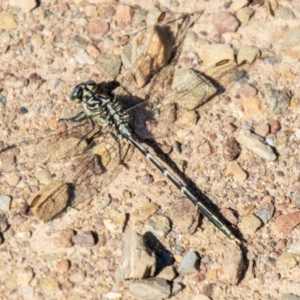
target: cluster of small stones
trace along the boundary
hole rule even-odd
[[[26,0],[21,1],[5,0],[0,3],[0,50],[1,54],[0,141],[15,130],[19,137],[31,132],[38,133],[43,126],[64,116],[71,109],[67,99],[70,87],[89,78],[99,81],[115,79],[129,54],[132,34],[147,25],[152,25],[163,10],[184,13],[205,9],[201,17],[188,33],[180,51],[178,66],[198,70],[208,69],[223,60],[235,60],[240,65],[245,64],[248,74],[237,81],[228,93],[212,106],[204,105],[198,109],[200,121],[177,130],[177,140],[181,146],[179,152],[167,145],[163,147],[194,182],[220,209],[224,217],[240,231],[246,241],[244,252],[214,229],[185,198],[179,196],[158,172],[137,155],[130,168],[125,170],[108,188],[108,193],[80,211],[71,208],[61,217],[45,224],[28,215],[24,198],[38,191],[40,185],[48,184],[52,173],[45,169],[35,169],[35,163],[31,165],[32,173],[27,173],[21,165],[14,169],[14,156],[0,156],[0,299],[86,298],[119,299],[230,299],[300,299],[298,272],[300,256],[299,229],[300,220],[299,147],[300,140],[299,117],[299,75],[300,11],[298,1],[254,0],[168,2],[158,0],[156,7],[149,1],[143,6],[140,2],[86,1],[61,2]]]

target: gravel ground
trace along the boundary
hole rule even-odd
[[[40,1],[38,8],[35,0],[18,1],[3,0],[0,5],[0,79],[0,140],[17,143],[28,137],[31,143],[0,154],[0,299],[184,299],[300,299],[299,263],[300,259],[300,187],[299,178],[300,168],[299,85],[300,63],[300,5],[295,1],[232,0],[222,1],[149,1],[144,6],[133,1]],[[47,136],[45,129],[56,124],[58,119],[74,115],[78,108],[70,104],[69,97],[71,87],[90,78],[98,82],[114,80],[134,50],[132,42],[135,36],[154,23],[162,11],[167,12],[166,18],[177,19],[184,13],[202,12],[185,34],[173,63],[177,67],[204,71],[225,88],[225,93],[217,95],[201,106],[184,113],[181,119],[189,121],[180,126],[180,116],[167,130],[167,136],[159,135],[157,142],[182,173],[219,208],[222,215],[237,228],[238,236],[245,240],[242,246],[236,245],[199,214],[195,207],[175,189],[155,167],[136,151],[128,154],[128,167],[116,166],[115,156],[107,165],[108,172],[93,177],[77,193],[88,199],[53,219],[38,210],[27,211],[29,199],[36,193],[45,194],[44,187],[64,173],[67,180],[75,173],[68,158],[58,159],[52,163],[45,163],[41,158],[41,148],[54,152],[54,144],[48,140],[38,150],[34,149],[38,136]],[[227,62],[224,67],[230,69],[228,61],[236,60],[239,65],[231,72],[219,74],[211,67],[223,61]],[[168,77],[160,77],[159,85],[148,88],[153,94],[171,81]],[[238,79],[233,76],[236,70],[245,72]],[[172,24],[182,24],[181,18]],[[103,149],[98,150],[104,158]],[[44,223],[39,214],[44,214]]]

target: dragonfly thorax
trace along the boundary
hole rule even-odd
[[[109,131],[113,132],[119,137],[124,135],[129,136],[131,135],[131,131],[129,127],[128,122],[129,117],[127,112],[122,110],[122,108],[116,97],[114,95],[110,95],[103,93],[95,93],[95,94],[90,91],[90,93],[86,93],[81,100],[85,114],[96,124],[103,128],[109,128]]]

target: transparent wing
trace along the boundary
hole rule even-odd
[[[171,134],[180,127],[183,127],[196,121],[197,117],[196,109],[224,92],[228,92],[233,85],[244,76],[246,72],[233,61],[224,61],[219,64],[209,68],[202,72],[198,72],[191,69],[175,69],[171,66],[161,71],[153,80],[150,84],[154,87],[147,100],[135,103],[128,111],[131,117],[131,125],[134,129],[135,133],[141,138],[146,139],[164,137]],[[176,126],[173,125],[176,120]],[[164,91],[171,91],[167,93]]]
[[[71,187],[75,187],[83,183],[87,185],[87,178],[93,175],[100,175],[104,170],[99,162],[97,162],[95,155],[83,155],[79,156],[87,147],[89,138],[86,134],[91,132],[91,123],[84,121],[77,123],[59,123],[44,131],[24,136],[11,137],[1,140],[0,157],[1,186],[0,190],[1,194],[10,195],[15,201],[26,202],[35,208],[40,207],[39,209],[35,210],[41,219],[48,220],[62,210],[62,207],[70,203],[71,198],[75,198],[74,191],[71,196]],[[53,199],[48,201],[41,199],[41,195],[47,193],[42,186],[50,184],[49,191],[46,198]],[[64,200],[62,196],[69,193],[68,201]],[[31,196],[36,193],[33,200]],[[86,139],[81,139],[83,135]]]
[[[192,14],[182,16],[178,19],[166,20],[163,13],[158,19],[156,24],[139,33],[132,43],[132,58],[127,70],[123,70],[119,78],[120,86],[114,93],[123,107],[130,114],[130,124],[136,134],[143,139],[149,139],[163,137],[171,133],[175,120],[179,121],[179,127],[196,121],[197,115],[194,110],[219,94],[227,90],[238,80],[242,77],[243,73],[234,61],[224,61],[201,72],[190,69],[175,69],[175,62],[176,52],[184,39],[187,31],[192,24],[197,21],[202,12],[200,11]]]
[[[192,14],[184,15],[176,19],[167,20],[167,19],[164,13],[160,15],[155,25],[146,28],[146,30],[142,30],[134,39],[132,45],[132,52],[131,59],[123,55],[123,59],[124,65],[128,68],[123,68],[122,72],[117,79],[121,84],[120,88],[115,92],[116,96],[123,98],[123,102],[125,102],[128,95],[135,95],[137,91],[140,91],[139,97],[143,98],[147,94],[147,90],[141,90],[150,80],[155,75],[164,67],[169,64],[170,60],[174,57],[177,48],[183,40],[188,29],[200,16],[202,12],[199,11]]]

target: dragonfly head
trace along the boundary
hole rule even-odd
[[[73,88],[70,96],[70,100],[74,103],[81,103],[84,99],[85,97],[89,97],[96,93],[97,89],[97,85],[95,81],[91,80],[89,80],[84,83],[79,84]]]

